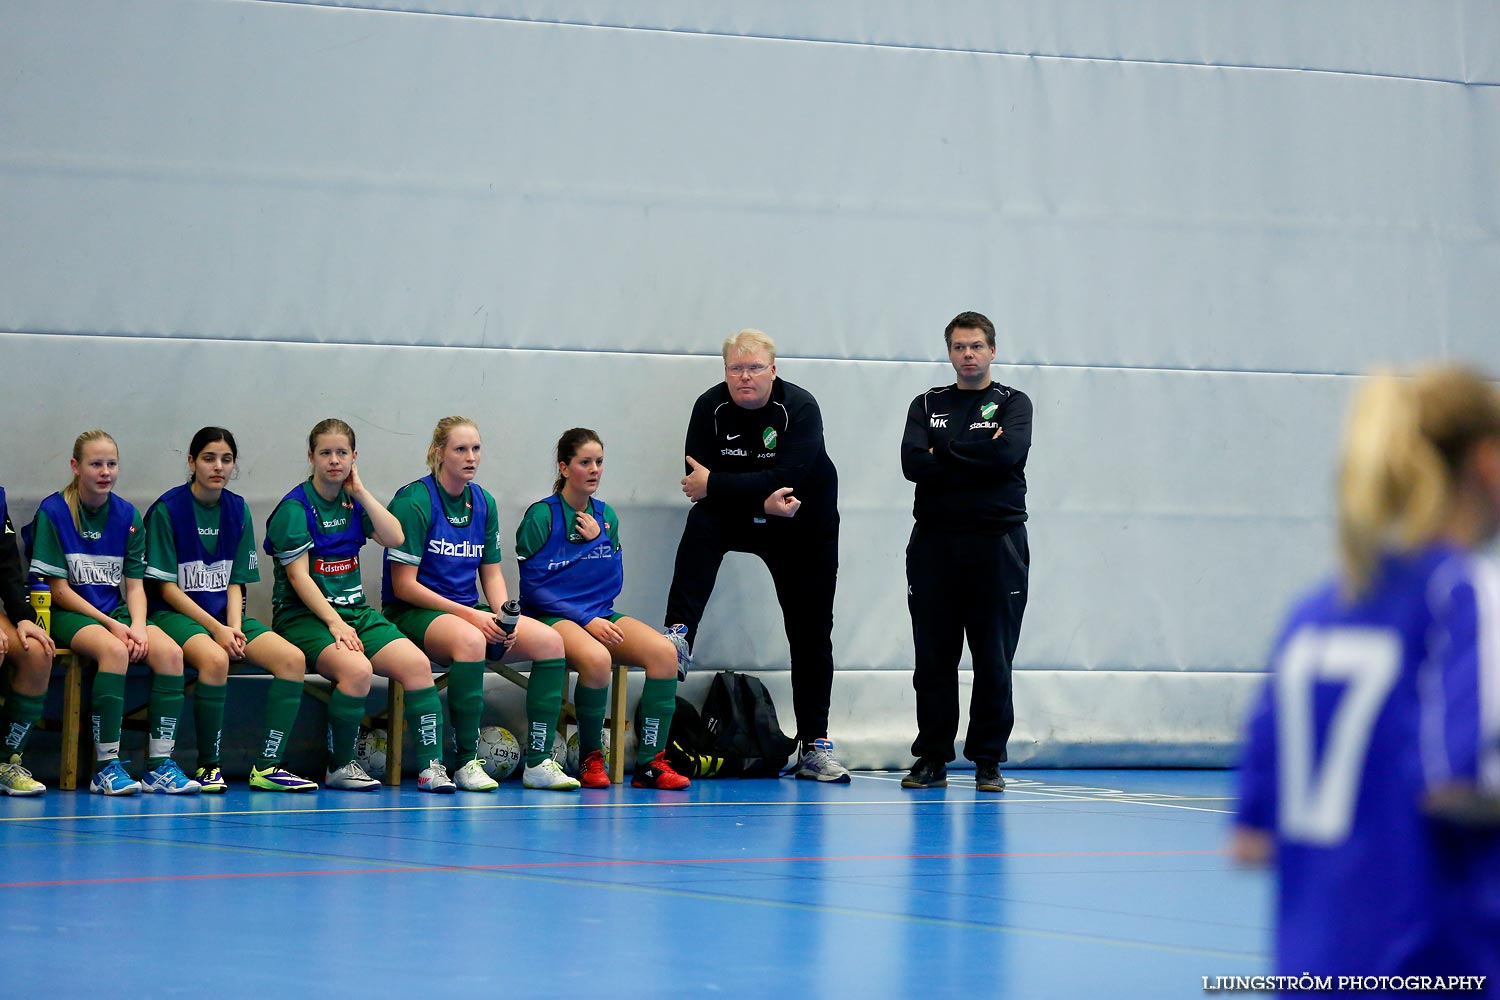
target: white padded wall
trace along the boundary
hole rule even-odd
[[[21,517],[66,478],[66,451],[78,429],[105,425],[122,441],[125,495],[144,504],[176,480],[188,436],[210,421],[236,429],[245,457],[241,486],[260,517],[299,474],[306,428],[330,414],[357,426],[365,474],[386,494],[417,474],[433,420],[455,410],[478,417],[487,435],[484,476],[512,519],[551,482],[547,448],[565,426],[594,425],[609,447],[604,495],[622,512],[630,569],[624,606],[657,620],[685,507],[676,488],[684,421],[693,396],[718,377],[717,340],[747,324],[778,337],[783,375],[819,396],[844,489],[834,722],[855,763],[900,763],[912,724],[902,558],[911,500],[895,454],[907,401],[952,373],[942,362],[941,326],[963,307],[987,311],[1001,329],[999,377],[1033,396],[1038,420],[1030,473],[1035,578],[1021,645],[1016,756],[1041,762],[1221,762],[1280,607],[1328,563],[1330,466],[1350,375],[1376,362],[1462,356],[1499,369],[1500,13],[1487,3],[1247,3],[1033,4],[558,2],[279,3],[256,0],[0,0],[0,358],[7,437],[0,474]],[[707,665],[783,670],[786,652],[767,576],[751,559],[730,559],[707,617],[699,658]]]

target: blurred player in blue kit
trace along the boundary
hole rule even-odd
[[[1500,569],[1475,552],[1500,531],[1500,395],[1475,372],[1445,367],[1407,378],[1379,375],[1360,386],[1345,435],[1338,491],[1341,572],[1295,603],[1272,649],[1269,678],[1249,721],[1232,853],[1242,864],[1273,862],[1278,882],[1275,971],[1283,975],[1340,976],[1485,975],[1490,996],[1500,971],[1500,829],[1493,825],[1494,796],[1500,793]]]

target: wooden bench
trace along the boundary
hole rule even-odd
[[[87,774],[93,762],[90,741],[83,739],[82,693],[85,657],[61,646],[55,651],[54,670],[61,666],[63,677],[61,717],[39,719],[35,729],[61,733],[58,787],[63,790],[76,790],[80,773]],[[405,731],[404,707],[405,693],[399,682],[389,681],[385,716],[367,716],[362,724],[366,729],[384,725],[387,731],[387,764],[384,784],[400,785]],[[622,783],[624,774],[628,666],[613,665],[608,717],[611,750],[609,772],[612,783]],[[122,730],[143,731],[148,727],[148,702],[123,712]],[[506,663],[490,662],[486,667],[525,690],[529,679]],[[304,694],[327,705],[331,694],[320,686],[304,686]],[[572,705],[565,700],[559,722],[559,730],[577,718]],[[251,665],[231,663],[230,675],[263,671]],[[447,672],[435,677],[439,691],[448,686]],[[185,681],[184,694],[190,694],[198,679],[194,676]],[[309,678],[322,676],[311,672]]]
[[[54,672],[61,666],[63,678],[63,701],[61,715],[55,718],[44,717],[38,721],[35,728],[39,731],[56,731],[61,735],[58,787],[63,790],[76,790],[79,774],[89,774],[94,761],[92,753],[91,734],[85,739],[82,710],[83,679],[87,658],[67,648],[58,647],[54,659]],[[146,732],[149,728],[149,700],[126,710],[122,712],[122,731]],[[230,663],[230,675],[265,672],[258,667],[241,663]],[[317,686],[304,687],[305,694],[326,704],[330,695]],[[184,695],[190,694],[198,682],[197,675],[185,676]],[[321,677],[310,673],[307,677]]]

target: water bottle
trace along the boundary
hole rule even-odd
[[[51,603],[50,588],[42,577],[34,576],[30,580],[29,591],[30,604],[33,610],[36,624],[50,635]]]
[[[520,617],[520,606],[517,600],[511,598],[502,606],[500,614],[496,617],[497,625],[508,635],[512,635]]]

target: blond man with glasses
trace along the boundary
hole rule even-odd
[[[668,633],[682,641],[683,659],[693,643],[725,552],[736,551],[758,555],[772,574],[790,648],[793,695],[799,750],[794,772],[801,779],[848,783],[850,774],[837,759],[827,732],[833,668],[831,633],[838,560],[837,472],[825,449],[821,413],[811,393],[777,377],[775,343],[763,332],[746,328],[723,343],[725,378],[696,399],[687,430],[682,491],[693,504],[680,542],[665,617]]]

